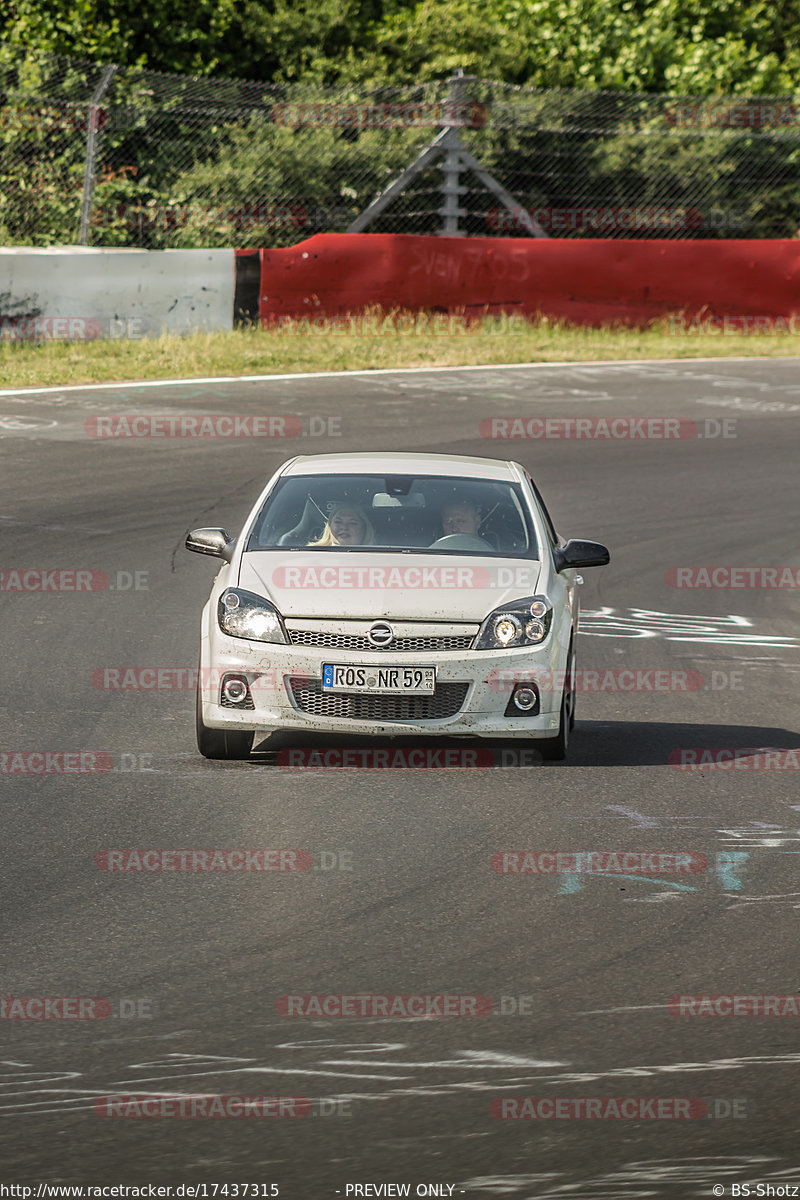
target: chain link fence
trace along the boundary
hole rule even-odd
[[[371,232],[589,238],[772,238],[800,236],[800,103],[785,98],[691,98],[662,95],[521,88],[466,76],[412,86],[327,90],[315,85],[192,78],[32,54],[0,69],[0,244],[165,248],[282,246],[317,233],[366,228]]]

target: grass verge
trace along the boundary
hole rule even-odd
[[[0,342],[0,387],[11,388],[160,379],[382,368],[414,368],[568,361],[800,356],[800,332],[793,332],[795,322],[763,321],[756,332],[731,322],[728,328],[712,329],[707,325],[684,326],[678,319],[666,318],[643,330],[614,325],[591,328],[545,319],[531,322],[520,316],[482,318],[468,324],[461,317],[392,314],[314,321],[290,321],[275,329],[244,328],[231,331],[127,340]]]

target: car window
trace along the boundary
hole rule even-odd
[[[532,558],[539,557],[535,531],[521,488],[516,484],[479,479],[432,476],[324,475],[283,477],[273,489],[253,523],[246,547],[248,551],[284,548],[340,552],[352,548],[475,555],[482,554]]]

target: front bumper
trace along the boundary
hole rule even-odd
[[[265,734],[277,730],[343,734],[546,738],[557,734],[567,645],[554,629],[541,646],[495,651],[430,651],[350,650],[313,646],[256,643],[230,637],[217,631],[204,641],[200,677],[204,723],[212,729],[248,729]],[[385,703],[380,696],[366,695],[357,704],[319,702],[322,668],[325,662],[359,665],[435,667],[438,704]],[[515,682],[536,681],[540,707],[536,715],[505,715]],[[221,703],[221,683],[229,673],[239,675],[248,681],[252,708],[232,708]],[[458,710],[447,716],[414,716],[415,710],[430,713],[454,708]],[[347,708],[356,710],[357,715],[343,715]]]

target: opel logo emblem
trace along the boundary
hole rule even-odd
[[[392,628],[388,623],[382,622],[378,622],[371,627],[367,633],[367,638],[372,645],[377,647],[384,648],[390,646],[394,640],[395,636]]]

